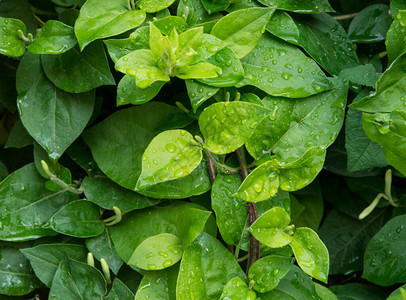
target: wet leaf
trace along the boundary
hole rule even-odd
[[[190,80],[185,80],[187,90],[190,101],[194,112],[196,112],[199,107],[207,100],[209,99],[219,91],[219,87],[215,87],[196,81],[198,80],[188,79]]]
[[[138,7],[146,12],[151,13],[157,12],[162,10],[170,6],[175,0],[141,0],[137,2]]]
[[[175,264],[175,266],[165,269],[157,271],[144,271],[144,275],[136,293],[135,300],[153,299],[157,299],[162,298],[170,300],[176,300],[176,283],[179,270],[179,266]]]
[[[393,21],[388,31],[387,31],[385,43],[388,57],[390,63],[392,62],[400,55],[406,50],[406,15],[403,11],[403,13],[399,14],[397,18]],[[393,17],[395,13],[391,10]],[[391,3],[391,4],[395,1],[392,1]],[[406,9],[406,5],[405,7],[404,9]]]
[[[117,106],[131,104],[138,105],[143,104],[149,101],[155,97],[159,92],[165,83],[165,82],[161,81],[157,81],[153,83],[149,86],[144,89],[137,87],[135,78],[126,74],[120,81],[117,88]]]
[[[26,28],[24,23],[17,19],[0,17],[0,54],[9,56],[14,57],[18,57],[22,56],[25,52],[25,44],[23,40],[19,37],[18,33],[19,29],[24,35],[26,32]]]
[[[241,278],[237,277],[235,277],[228,282],[224,288],[224,289],[220,297],[220,300],[234,299],[250,299],[248,300],[256,299],[256,295],[254,291],[250,290],[246,284]]]
[[[330,12],[334,11],[327,0],[308,0],[296,2],[297,1],[283,0],[259,0],[259,2],[265,5],[278,8],[276,9],[291,11],[298,13],[313,13]]]
[[[115,278],[113,282],[113,285],[108,295],[103,298],[103,299],[108,300],[119,300],[134,299],[134,295],[132,291],[119,279]]]
[[[364,300],[372,300],[385,299],[386,293],[377,287],[372,285],[356,283],[351,283],[343,285],[338,285],[331,287],[331,291],[340,299],[344,299],[348,298]]]

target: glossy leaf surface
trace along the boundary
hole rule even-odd
[[[19,38],[18,33],[19,29],[24,35],[26,32],[26,28],[24,23],[17,19],[0,17],[0,54],[9,56],[14,57],[18,57],[22,56],[25,52],[25,46],[24,41]]]
[[[327,0],[310,0],[300,1],[278,0],[259,0],[259,2],[265,5],[273,7],[277,7],[278,9],[296,12],[297,13],[313,13],[330,12],[334,11],[330,5]]]

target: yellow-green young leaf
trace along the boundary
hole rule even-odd
[[[236,53],[239,58],[243,58],[245,56],[255,47],[265,30],[265,27],[275,10],[274,8],[251,8],[247,9],[244,9],[233,12],[227,15],[218,21],[211,30],[211,34],[225,41],[232,50]]]
[[[43,27],[37,31],[37,34],[34,41],[28,45],[28,51],[35,54],[60,54],[65,52],[69,50],[75,46],[77,42],[74,32],[73,27],[67,25],[59,21],[54,20],[50,20],[45,23]]]
[[[212,78],[216,77],[220,74],[221,74],[222,69],[212,64],[205,62],[199,62],[199,63],[182,67],[174,74],[179,78],[184,79],[193,79],[208,78]]]
[[[88,0],[81,8],[74,27],[76,36],[81,50],[94,40],[114,36],[139,26],[144,20],[146,16],[144,10],[129,10],[125,0],[111,0],[107,1],[101,0]]]
[[[263,244],[271,248],[279,248],[284,246],[288,244],[292,241],[292,237],[283,230],[288,226],[290,222],[290,218],[286,210],[280,207],[273,207],[257,219],[248,229],[252,234],[255,238]]]
[[[170,6],[175,0],[141,0],[136,2],[139,8],[149,13],[152,13],[160,11]]]
[[[149,47],[153,54],[158,57],[162,57],[164,52],[165,43],[167,44],[169,43],[169,39],[164,37],[159,29],[151,22],[149,28]]]
[[[217,154],[224,154],[232,152],[246,143],[246,142],[251,135],[258,123],[271,112],[266,108],[252,103],[236,101],[238,102],[221,102],[211,105],[202,112],[199,118],[199,123],[200,129],[205,139],[204,147]]]
[[[177,236],[167,233],[163,233],[158,235],[153,236],[146,239],[136,248],[133,254],[127,263],[130,265],[135,265],[135,266],[145,270],[159,270],[167,268],[173,265],[178,262],[181,258],[183,253],[183,249]]]
[[[294,261],[293,257],[274,255],[270,255],[260,259],[253,264],[252,265],[249,270],[249,277],[250,281],[254,281],[253,288],[258,291],[262,293],[267,292],[273,289],[277,286],[279,282],[289,271]]]
[[[383,148],[385,157],[387,161],[404,175],[406,175],[406,159],[405,155],[406,147],[406,111],[402,110],[396,110],[390,113],[363,114],[362,119],[363,127],[366,133],[371,140],[380,144]]]
[[[387,299],[388,300],[405,300],[406,298],[406,284],[393,291]]]
[[[404,53],[398,57],[382,75],[376,84],[376,92],[372,95],[366,97],[350,105],[352,107],[359,110],[372,113],[383,112],[390,112],[397,109],[406,109],[406,53]]]
[[[327,279],[329,271],[329,255],[328,251],[326,247],[319,237],[316,232],[309,228],[304,227],[302,228],[298,228],[292,238],[293,238],[289,245],[290,245],[294,253],[296,259],[299,265],[304,272],[309,275],[327,284]]]
[[[202,159],[202,150],[193,139],[193,136],[185,130],[169,130],[158,134],[149,144],[142,157],[142,171],[137,183],[137,189],[142,189],[155,184],[183,177],[191,173],[200,163]]]
[[[128,75],[135,77],[137,86],[140,88],[145,89],[153,83],[157,81],[162,81],[166,82],[170,80],[169,76],[161,70],[159,69],[157,64],[159,60],[159,57],[155,56],[152,50],[142,49],[130,53],[119,59],[116,63],[115,68],[119,71]]]
[[[26,32],[26,28],[25,24],[21,21],[17,19],[0,17],[0,54],[9,56],[14,57],[18,57],[22,56],[25,52],[25,45],[18,35],[18,30],[21,30],[24,35]]]
[[[240,299],[249,300],[255,300],[256,296],[255,292],[248,288],[247,284],[240,278],[239,277],[235,277],[230,280],[226,285],[221,295],[220,300]]]
[[[273,159],[257,167],[244,181],[236,193],[236,197],[249,202],[258,202],[266,200],[276,194],[279,188],[286,191],[295,191],[303,188],[312,182],[323,167],[326,153],[325,149],[321,147],[313,147],[306,151],[304,155],[292,162],[287,163],[281,162],[277,159]]]

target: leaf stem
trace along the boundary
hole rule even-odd
[[[352,19],[358,15],[360,13],[358,12],[354,13],[348,14],[336,16],[332,17],[336,20],[343,20]]]
[[[255,240],[253,235],[250,233],[249,245],[249,249],[247,265],[246,274],[248,275],[249,270],[251,266],[255,261],[259,259],[260,252],[260,248],[259,241]],[[236,150],[236,154],[241,167],[241,174],[244,181],[248,176],[248,170],[247,166],[243,152],[243,148],[242,147]],[[249,227],[253,224],[258,217],[257,208],[255,203],[248,202],[247,206],[248,206]]]
[[[208,149],[204,148],[204,151],[209,161],[211,160],[214,165],[221,171],[227,174],[238,174],[240,170],[240,168],[235,168],[221,163],[216,160],[212,154]]]

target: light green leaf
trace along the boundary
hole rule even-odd
[[[216,177],[213,183],[211,194],[211,204],[216,216],[216,220],[218,228],[223,239],[228,244],[233,245],[237,245],[241,238],[242,233],[245,229],[245,225],[248,217],[247,205],[244,201],[232,196],[236,192],[242,181],[241,176],[239,175],[228,175],[219,173]]]
[[[329,91],[312,96],[305,99],[290,99],[267,96],[262,101],[266,107],[272,111],[269,118],[265,118],[260,122],[247,142],[246,146],[249,153],[254,157],[258,159],[265,154],[272,153],[276,155],[284,161],[297,158],[303,155],[309,148],[317,146],[322,146],[326,148],[332,144],[338,135],[342,127],[347,96],[348,86],[337,80],[337,87]]]
[[[185,80],[187,90],[190,101],[194,112],[196,112],[199,107],[207,100],[209,99],[215,94],[219,91],[219,88],[210,86],[192,79],[188,79],[190,80]]]
[[[44,185],[45,181],[37,172],[33,163],[21,168],[12,173],[0,183],[0,209],[2,212],[0,216],[1,232],[0,230],[0,239],[12,241],[21,241],[35,239],[44,236],[52,236],[56,233],[51,229],[44,226],[47,221],[63,206],[77,197],[77,196],[63,190],[56,192],[52,192],[47,190]],[[20,220],[24,220],[23,224]]]
[[[331,88],[332,85],[325,75],[314,61],[308,57],[299,49],[268,34],[264,34],[256,46],[242,61],[245,72],[244,80],[238,83],[237,87],[241,87],[247,85],[252,85],[262,90],[271,95],[295,98],[301,98],[322,92]]]
[[[236,193],[236,197],[249,202],[258,202],[263,201],[275,195],[279,188],[286,191],[295,191],[303,188],[312,182],[323,167],[326,153],[325,149],[318,147],[313,147],[306,151],[304,155],[292,162],[286,163],[274,158],[262,164],[249,174]]]
[[[128,75],[135,77],[136,81],[138,87],[144,89],[146,88],[156,81],[162,81],[166,82],[170,80],[169,76],[161,70],[159,69],[157,64],[160,57],[156,57],[151,50],[142,49],[130,53],[119,59],[116,63],[115,68],[119,71]]]
[[[74,27],[76,36],[81,49],[82,50],[90,43],[95,40],[117,35],[134,28],[140,25],[145,20],[145,12],[142,10],[128,10],[125,0],[113,0],[106,2],[102,0],[88,0],[82,7]]]
[[[146,12],[151,13],[157,12],[162,10],[170,6],[175,0],[139,0],[141,1],[137,1],[137,3],[138,7]]]
[[[161,81],[157,81],[153,83],[149,86],[144,89],[137,87],[135,78],[126,74],[120,81],[117,88],[117,106],[131,104],[138,105],[143,104],[149,101],[155,97],[159,92],[165,83],[165,82]]]
[[[76,47],[60,55],[41,55],[41,60],[43,69],[49,80],[59,88],[70,93],[80,93],[90,91],[97,87],[104,85],[115,85],[115,82],[110,70],[104,50],[103,45],[99,40],[91,45],[81,53]]]
[[[244,280],[247,278],[238,263],[230,252],[215,238],[208,234],[203,233],[186,249],[181,262],[177,283],[176,293],[177,295],[176,299],[182,300],[195,299],[206,299],[211,300],[219,299],[224,288],[229,281],[233,278],[238,277]]]
[[[404,53],[397,58],[382,75],[376,84],[376,89],[375,93],[360,100],[350,105],[350,107],[366,112],[374,113],[379,112],[390,112],[397,109],[405,109],[406,105],[406,53]]]
[[[26,257],[22,254],[18,248],[10,246],[2,245],[0,247],[0,294],[16,296],[21,295],[25,295],[39,287],[41,283],[35,275],[32,270],[30,263]]]
[[[51,218],[48,223],[49,227],[60,233],[71,236],[84,238],[96,236],[100,235],[104,230],[105,226],[101,218],[99,207],[87,200],[78,200],[68,204],[63,207],[56,213]]]
[[[237,102],[222,102],[211,105],[202,112],[199,118],[199,123],[200,129],[205,139],[205,147],[214,153],[219,154],[224,154],[232,152],[246,143],[260,120],[266,117],[270,112],[267,108],[251,103],[235,101]]]
[[[406,11],[403,10],[398,16],[392,23],[389,29],[386,34],[386,38],[385,42],[388,58],[390,63],[394,61],[401,54],[406,51]],[[394,16],[394,13],[391,8],[392,16]],[[391,3],[391,4],[395,1],[392,1]]]
[[[248,274],[250,281],[254,281],[253,288],[258,291],[262,293],[268,292],[273,289],[278,285],[280,281],[289,271],[293,264],[294,260],[293,258],[285,256],[270,255],[260,259],[253,263],[249,270],[249,274]]]
[[[300,1],[280,0],[259,0],[259,2],[265,5],[278,8],[276,9],[291,11],[298,13],[311,14],[325,12],[334,12],[334,10],[329,4],[328,0],[304,0]]]
[[[317,293],[322,300],[338,300],[337,296],[328,288],[318,283],[314,282],[315,289]]]
[[[287,13],[281,10],[276,10],[271,19],[266,26],[266,30],[270,33],[292,44],[300,45],[299,38],[300,40],[300,34],[299,30],[291,16]]]
[[[251,300],[255,300],[256,296],[255,292],[248,288],[247,284],[239,277],[235,277],[230,280],[226,285],[220,297],[220,300],[236,300],[240,299]]]
[[[52,283],[49,295],[49,299],[55,300],[64,299],[80,300],[87,299],[99,299],[106,294],[107,291],[105,279],[99,270],[85,263],[78,262],[67,257],[64,258],[59,265]]]
[[[51,287],[52,281],[54,277],[59,265],[61,261],[63,261],[66,255],[73,259],[77,261],[86,262],[87,255],[88,251],[85,247],[81,245],[71,244],[65,244],[59,243],[57,244],[41,244],[37,246],[30,248],[21,249],[21,251],[24,255],[29,260],[32,267],[36,275],[47,287]]]
[[[296,259],[299,265],[304,272],[309,275],[327,284],[327,280],[329,271],[329,256],[327,248],[318,236],[316,232],[309,228],[304,227],[296,229],[296,230],[289,245],[290,245],[294,253]]]
[[[183,249],[177,236],[167,233],[162,233],[145,239],[135,250],[133,254],[126,264],[132,265],[145,270],[159,270],[167,268],[177,263],[181,258],[183,253]]]
[[[242,58],[252,51],[261,37],[266,25],[271,17],[275,9],[271,8],[250,8],[248,9],[235,11],[225,16],[217,22],[211,30],[211,34],[225,41],[228,45],[236,54],[238,58]]]
[[[388,300],[405,300],[406,298],[406,285],[403,285],[391,293],[387,299]]]
[[[288,244],[292,241],[292,237],[283,230],[288,226],[290,222],[290,218],[286,210],[280,207],[273,207],[257,219],[248,229],[249,233],[250,231],[254,237],[263,244],[271,248],[279,248],[284,246]]]
[[[59,89],[48,80],[41,68],[39,56],[27,53],[20,62],[17,74],[17,90],[19,95],[17,102],[21,120],[24,126],[30,134],[48,153],[51,159],[55,160],[59,158],[69,146],[81,133],[92,115],[94,103],[94,93],[92,92],[77,94],[69,94]],[[41,102],[36,100],[41,98]],[[39,122],[42,126],[38,126]]]
[[[101,235],[88,239],[87,238],[85,242],[88,249],[93,255],[97,259],[100,261],[103,258],[108,261],[108,265],[114,274],[117,274],[123,264],[123,262],[116,251],[111,239],[107,226],[104,231]]]
[[[174,73],[178,78],[185,79],[193,79],[210,78],[214,78],[218,76],[222,72],[221,68],[218,67],[212,64],[205,62],[200,62],[195,64],[182,67],[179,68],[176,73]]]
[[[406,231],[405,229],[406,215],[402,215],[393,218],[386,223],[370,241],[365,252],[364,261],[364,271],[362,277],[373,283],[383,286],[389,286],[398,283],[402,283],[406,281],[406,258],[404,249],[404,245],[406,240]]]
[[[135,300],[156,299],[161,299],[176,300],[176,283],[179,270],[178,265],[174,265],[176,266],[157,271],[144,271],[143,273],[144,275],[136,293]]]
[[[142,157],[142,171],[138,180],[136,188],[138,189],[142,189],[158,183],[173,180],[190,174],[200,163],[203,157],[202,150],[194,140],[192,135],[188,132],[184,130],[172,130],[168,131],[165,131],[156,136],[147,147]]]
[[[20,29],[24,35],[26,32],[25,24],[21,21],[17,19],[0,17],[0,54],[9,56],[14,57],[18,57],[22,56],[25,52],[26,47],[24,41],[19,37],[18,32]]]
[[[73,27],[67,25],[61,22],[54,20],[48,20],[41,29],[38,30],[35,38],[33,42],[28,45],[28,51],[34,54],[60,54],[65,52],[69,50],[75,46],[77,42],[75,36]]]
[[[222,17],[222,14],[218,13],[209,14],[205,9],[200,0],[184,0],[179,2],[177,10],[177,14],[180,18],[185,14],[186,20],[190,27],[198,25],[200,26],[214,22]],[[211,29],[214,24],[210,26],[209,33]]]
[[[404,153],[406,145],[406,128],[405,124],[406,120],[406,111],[396,110],[391,113],[363,114],[362,120],[364,129],[369,138],[373,141],[382,145],[386,160],[404,175],[406,175],[406,159]]]
[[[14,18],[19,20],[23,22],[26,26],[28,32],[34,34],[36,29],[38,28],[38,24],[34,16],[31,5],[28,0],[2,0],[0,7],[0,15],[5,18]]]

